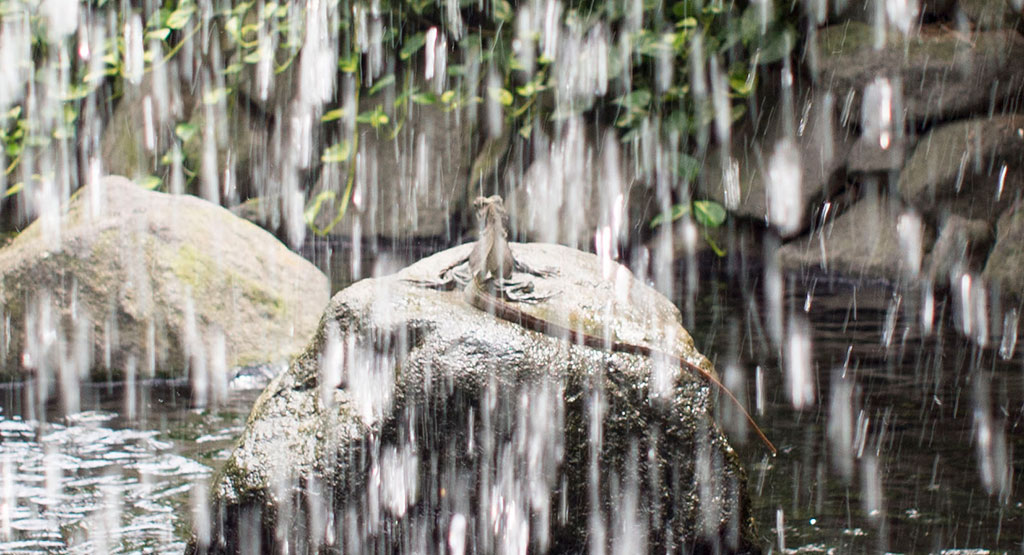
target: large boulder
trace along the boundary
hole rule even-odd
[[[673,550],[759,551],[753,538],[744,473],[711,416],[712,391],[705,382],[664,361],[581,346],[501,320],[464,302],[460,293],[425,288],[405,280],[430,280],[471,250],[465,244],[423,260],[394,275],[358,282],[334,296],[308,349],[260,395],[237,446],[214,485],[210,520],[197,522],[189,552],[353,551],[488,552],[579,552],[614,545],[633,553]],[[554,244],[513,244],[515,256],[533,267],[558,267],[559,276],[535,280],[536,292],[551,298],[519,309],[546,319],[625,341],[659,346],[713,372],[710,362],[696,351],[675,306],[620,266],[604,264],[598,257]]]
[[[144,374],[179,378],[187,372],[196,375],[236,366],[285,361],[300,350],[312,334],[330,293],[326,276],[266,232],[219,207],[195,197],[170,195],[145,190],[123,177],[110,176],[77,192],[58,222],[41,217],[0,252],[0,308],[10,326],[10,341],[0,353],[0,376],[15,380],[25,369],[44,376],[59,370],[62,376],[118,377],[127,368],[137,368]]]

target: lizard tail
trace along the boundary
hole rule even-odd
[[[777,449],[764,433],[749,413],[731,391],[714,376],[702,368],[694,364],[679,358],[680,362],[687,368],[701,376],[716,387],[720,391],[725,394],[742,413],[746,420],[752,427],[758,437],[767,447],[771,452],[773,456],[777,454]]]

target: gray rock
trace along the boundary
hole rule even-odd
[[[1019,101],[1024,83],[1024,64],[1019,63],[1024,53],[1024,37],[1012,30],[981,31],[968,36],[940,25],[922,25],[919,34],[906,39],[894,33],[883,39],[877,48],[873,28],[865,23],[848,22],[819,29],[816,38],[818,67],[817,82],[833,89],[840,102],[852,94],[851,115],[856,116],[865,87],[879,77],[884,77],[897,84],[902,84],[902,103],[907,118],[913,122],[929,122],[988,108],[993,103]]]
[[[904,136],[896,139],[884,150],[876,139],[860,136],[850,150],[847,161],[847,171],[852,174],[862,173],[887,174],[900,171],[903,167],[906,156],[907,146],[907,140]]]
[[[573,344],[498,319],[463,302],[460,292],[444,292],[413,285],[403,279],[429,280],[471,250],[466,244],[423,260],[394,275],[358,282],[334,296],[309,347],[260,397],[237,446],[212,489],[211,523],[199,523],[195,530],[210,530],[209,537],[194,536],[188,552],[230,552],[251,550],[256,540],[268,552],[284,545],[299,552],[337,549],[367,552],[444,550],[449,538],[462,539],[479,552],[501,552],[508,548],[577,553],[587,549],[590,494],[599,499],[609,542],[625,527],[641,553],[667,543],[759,552],[751,531],[743,470],[710,415],[712,393],[700,379],[636,355],[614,354]],[[535,315],[628,341],[664,346],[711,371],[710,362],[697,353],[674,305],[620,267],[605,280],[598,257],[557,245],[512,244],[517,257],[535,267],[557,265],[560,275],[536,280],[537,291],[555,293],[548,301],[519,307]],[[596,491],[588,488],[590,471],[599,472]]]
[[[899,193],[906,202],[928,214],[939,215],[950,213],[969,219],[991,220],[991,215],[1006,209],[1024,190],[1024,115],[1006,115],[989,118],[979,118],[947,124],[936,128],[921,138],[900,175],[898,186]]]
[[[1021,270],[1024,266],[1024,204],[1016,203],[1013,207],[1005,212],[998,220],[996,240],[984,268],[982,275],[985,280],[991,284],[998,284],[1002,292],[1018,299],[1024,299],[1024,274]]]
[[[1016,0],[959,0],[958,5],[968,19],[974,23],[978,28],[988,29],[995,28],[1012,28],[1020,26],[1022,21],[1022,9],[1017,1],[1018,8],[1012,7]]]
[[[807,236],[790,241],[781,247],[778,252],[779,260],[783,267],[794,269],[818,268],[823,271],[858,278],[880,278],[894,280],[903,276],[912,277],[920,267],[920,258],[915,262],[900,243],[899,218],[905,213],[899,203],[887,197],[873,194],[866,196],[830,222]],[[920,245],[930,244],[929,231],[923,226],[919,226]]]
[[[346,208],[346,216],[331,229],[330,234],[349,236],[357,232],[395,239],[445,236],[448,232],[452,206],[466,202],[465,177],[471,162],[472,131],[467,120],[458,118],[454,112],[446,112],[439,106],[413,104],[405,124],[394,139],[367,126],[360,126],[359,147],[361,162],[356,171],[351,201]],[[321,199],[314,223],[317,229],[327,229],[337,215],[348,184],[348,162],[325,162],[319,179],[310,196],[309,208]]]
[[[949,215],[944,221],[926,262],[929,280],[933,283],[943,283],[965,272],[979,272],[984,264],[994,237],[991,224],[984,220],[969,220],[956,215]]]
[[[79,377],[116,378],[134,363],[142,375],[180,377],[188,373],[285,360],[298,352],[312,334],[329,293],[326,276],[267,233],[215,205],[190,196],[176,196],[144,190],[123,177],[111,176],[76,193],[59,223],[42,217],[0,251],[0,307],[14,329],[2,353],[2,377],[12,380],[31,368],[39,375],[73,371]]]
[[[793,237],[808,227],[811,220],[811,206],[828,194],[833,180],[844,163],[852,140],[839,124],[834,101],[819,90],[810,90],[795,103],[794,114],[801,114],[801,124],[786,121],[783,107],[778,104],[764,109],[765,114],[759,132],[741,126],[733,139],[730,159],[723,162],[723,151],[719,146],[710,150],[698,181],[698,196],[720,202],[735,215],[765,222],[771,221],[768,204],[767,179],[772,157],[779,144],[792,144],[799,156],[801,224],[790,230],[780,230],[783,237]],[[731,179],[738,183],[738,198],[731,200],[727,192]],[[793,142],[784,142],[788,133],[792,130]]]

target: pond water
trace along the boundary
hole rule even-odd
[[[779,456],[770,459],[752,434],[730,433],[746,464],[754,517],[767,550],[805,553],[918,552],[982,553],[1024,549],[1024,509],[1016,492],[1022,469],[1014,453],[1024,451],[1024,375],[1020,350],[1004,361],[996,349],[980,350],[956,331],[947,302],[936,300],[931,333],[922,326],[920,302],[880,285],[860,285],[821,278],[787,278],[783,300],[790,312],[806,316],[814,403],[795,411],[782,368],[791,361],[790,346],[774,347],[758,280],[745,277],[762,271],[726,272],[720,262],[703,263],[697,294],[677,296],[700,350],[712,358],[728,383],[731,368],[743,370],[756,419],[779,448]],[[99,384],[83,388],[80,414],[65,419],[59,406],[49,402],[45,415],[34,413],[34,383],[5,386],[0,392],[0,553],[58,552],[77,553],[127,552],[178,553],[184,548],[191,516],[206,510],[207,485],[228,454],[263,383],[250,378],[237,380],[227,403],[213,410],[193,410],[183,383]],[[409,261],[399,257],[363,258],[364,273],[392,270]],[[352,255],[321,246],[306,254],[321,264]],[[754,387],[759,367],[762,387]]]

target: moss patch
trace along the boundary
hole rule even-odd
[[[285,300],[280,296],[270,291],[258,281],[247,278],[231,270],[220,271],[220,265],[213,259],[190,244],[185,244],[178,249],[171,262],[171,270],[178,279],[191,287],[195,294],[209,294],[218,296],[207,300],[217,306],[224,305],[223,293],[227,291],[236,291],[248,302],[258,307],[270,317],[277,318],[285,314]]]
[[[191,244],[183,244],[177,251],[171,262],[171,270],[178,279],[192,287],[193,291],[208,291],[215,277],[216,262],[208,256],[202,253]]]

